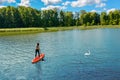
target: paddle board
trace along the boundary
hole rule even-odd
[[[41,52],[40,56],[41,57],[37,56],[32,60],[32,63],[35,63],[43,59],[45,55],[46,54],[42,53]]]

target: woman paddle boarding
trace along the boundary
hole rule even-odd
[[[37,43],[35,51],[35,58],[37,55],[37,53],[40,58],[41,51],[40,48],[39,43]],[[42,60],[43,61],[44,61],[43,57]]]
[[[37,43],[35,51],[35,58],[37,55],[37,53],[40,58],[40,48],[39,43]]]

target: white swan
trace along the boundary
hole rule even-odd
[[[91,54],[89,50],[88,53],[87,51],[84,55],[88,56],[89,55]]]

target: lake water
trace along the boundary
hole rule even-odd
[[[0,80],[120,80],[120,29],[95,29],[93,30],[74,30],[66,31],[50,32],[33,34],[19,35],[4,36],[0,36]],[[45,55],[45,61],[41,61],[35,64],[32,64],[31,61],[34,57],[35,52],[34,50],[37,42],[39,42],[41,47],[41,51],[46,54]],[[91,54],[87,56],[83,55],[89,50]]]

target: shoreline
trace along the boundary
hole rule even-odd
[[[86,30],[95,29],[108,28],[120,28],[120,25],[102,25],[104,26],[100,25],[95,25],[97,26],[79,26],[65,27],[55,27],[45,28],[47,29],[43,28],[37,28],[33,27],[29,28],[1,28],[0,31],[0,35],[10,35],[23,34],[29,34],[36,33],[49,32],[61,31],[68,30],[78,29],[79,30]]]
[[[5,35],[13,35],[26,34],[40,33],[45,32],[53,32],[58,31],[71,30],[75,29],[75,27],[55,27],[45,28],[47,29],[43,28],[38,28],[32,27],[30,28],[1,28],[0,31],[0,36]]]
[[[81,30],[85,30],[96,29],[116,29],[114,28],[119,29],[120,27],[120,25],[96,25],[94,26],[85,26],[77,27]]]

